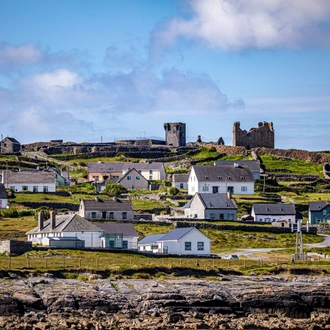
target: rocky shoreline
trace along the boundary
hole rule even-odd
[[[123,280],[103,279],[99,275],[87,274],[81,275],[82,280],[54,278],[53,274],[45,274],[41,276],[20,277],[14,274],[0,279],[0,329],[29,329],[33,330],[60,329],[128,329],[132,330],[143,329],[292,329],[330,329],[330,279],[326,277],[316,277],[298,276],[291,278],[280,276],[220,276],[212,281],[201,279],[168,279],[146,280],[127,279]]]

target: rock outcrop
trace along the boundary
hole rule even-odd
[[[0,298],[0,328],[7,329],[159,329],[330,329],[330,279],[300,277],[293,280],[277,276],[267,277],[219,276],[218,280],[211,281],[186,279],[168,280],[118,280],[102,279],[91,275],[86,281],[54,278],[50,273],[42,277],[19,278],[15,276],[0,280],[1,293]]]

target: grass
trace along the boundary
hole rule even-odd
[[[263,164],[266,168],[266,170],[269,169],[284,168],[290,171],[290,173],[294,174],[317,175],[320,177],[323,177],[322,170],[322,164],[315,164],[308,161],[304,161],[295,159],[286,160],[276,156],[270,155],[259,155],[261,159]]]
[[[153,200],[146,200],[136,199],[132,199],[132,201],[133,207],[135,211],[146,210],[151,210],[155,208],[163,208],[165,207],[161,204]]]

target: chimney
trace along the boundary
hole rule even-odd
[[[40,212],[38,214],[38,231],[41,231],[42,230],[44,226],[44,221],[43,214],[44,213]]]
[[[234,162],[234,168],[238,168],[239,167],[239,163],[238,162]]]
[[[95,197],[95,201],[98,202],[99,202],[99,197]]]
[[[230,201],[232,198],[232,194],[230,190],[228,190],[227,193],[227,197]]]
[[[117,197],[115,195],[113,198],[114,203],[115,202],[117,202]]]
[[[56,215],[55,211],[51,211],[50,214],[50,230],[53,230],[56,226]]]

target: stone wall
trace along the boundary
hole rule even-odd
[[[7,240],[2,240],[4,241],[0,241],[0,253],[4,253],[5,252],[9,254],[22,254],[28,251],[32,250],[32,242],[25,241]]]
[[[58,210],[65,209],[73,212],[77,212],[79,209],[79,204],[64,203],[48,202],[21,202],[18,204],[20,204],[29,208],[36,209],[42,207],[48,207],[49,209]]]

